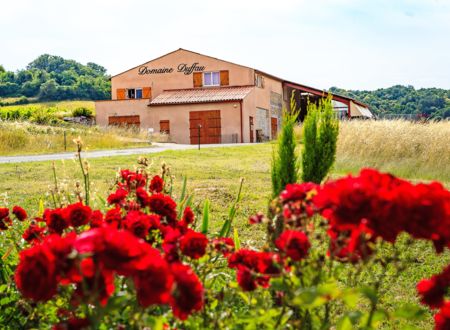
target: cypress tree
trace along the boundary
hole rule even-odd
[[[312,103],[308,104],[308,111],[305,119],[303,128],[304,146],[302,153],[302,181],[309,182],[321,183],[328,173],[335,162],[337,140],[339,129],[339,122],[334,113],[331,96],[329,96],[325,99],[320,100],[318,105]]]

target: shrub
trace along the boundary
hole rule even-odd
[[[78,117],[82,116],[87,117],[89,118],[93,116],[93,112],[92,110],[85,107],[79,107],[75,109],[74,109],[72,113],[73,118],[74,117]]]
[[[277,147],[273,154],[271,168],[272,192],[272,197],[277,197],[287,184],[297,182],[298,170],[298,157],[296,153],[297,144],[294,131],[298,115],[298,111],[296,105],[293,92],[292,94],[289,112],[284,109],[283,114],[281,131],[278,136],[277,143]]]
[[[337,138],[339,130],[339,122],[335,116],[332,104],[331,97],[319,100],[319,104],[310,103],[308,106],[308,112],[304,122],[303,134],[304,144],[304,148],[302,154],[302,180],[305,182],[310,182],[321,183],[331,168],[335,160],[336,154],[336,150]]]

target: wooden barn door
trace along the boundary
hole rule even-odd
[[[277,118],[273,118],[272,116],[271,121],[271,139],[275,139],[277,138],[278,124]]]
[[[221,123],[220,110],[212,110],[208,111],[192,111],[189,113],[190,129],[190,144],[198,144],[199,139],[198,135],[200,131],[200,144],[212,144],[221,143]]]
[[[131,116],[110,116],[108,119],[108,123],[109,125],[118,126],[129,127],[133,126],[139,128],[140,126],[140,116],[138,115],[135,115]]]

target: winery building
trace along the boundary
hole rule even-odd
[[[168,134],[172,142],[187,144],[196,144],[200,140],[201,144],[222,143],[257,142],[275,138],[280,126],[283,106],[288,109],[293,90],[300,112],[300,121],[304,118],[308,102],[315,102],[326,95],[323,90],[284,80],[253,68],[240,65],[183,49],[179,49],[116,75],[111,78],[112,100],[96,101],[96,121],[98,125],[134,125],[150,131]],[[332,95],[334,109],[340,118],[372,117],[367,105],[350,98],[338,95]]]

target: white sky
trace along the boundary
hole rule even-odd
[[[438,87],[450,89],[450,0],[221,0],[155,0],[79,0],[75,1],[53,0],[11,0],[0,4],[0,63],[8,70],[21,69],[38,56],[47,53],[73,59],[82,63],[94,62],[104,66],[113,75],[181,47],[190,50],[256,68],[286,79],[320,88],[335,86],[350,89],[373,89],[400,84],[422,87]]]

